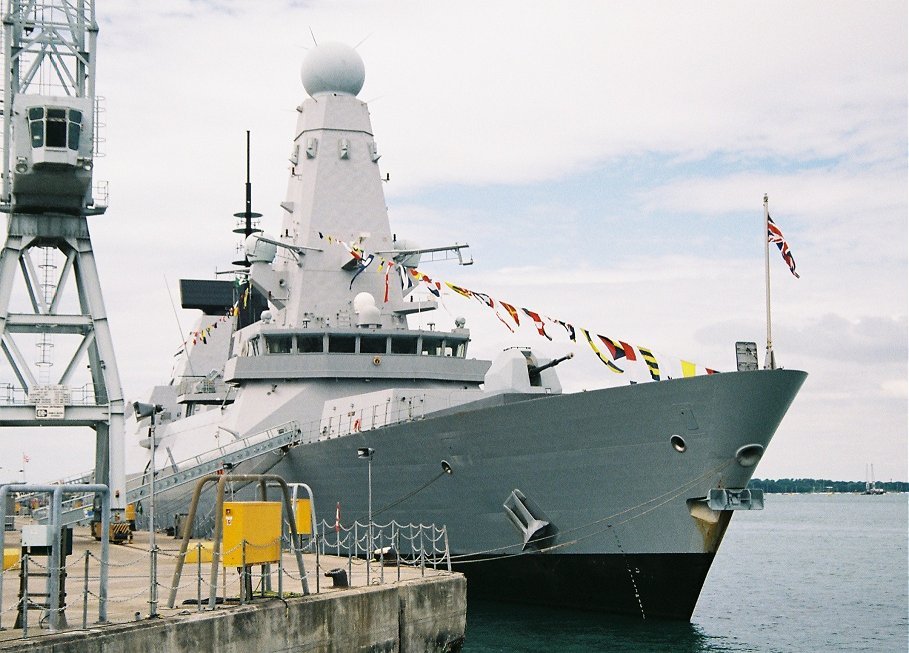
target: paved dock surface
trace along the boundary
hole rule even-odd
[[[150,548],[148,532],[135,532],[131,543],[110,545],[107,621],[110,626],[149,620],[152,610],[150,599]],[[73,553],[66,558],[65,630],[97,629],[106,625],[98,623],[101,544],[91,536],[88,528],[76,527],[73,534]],[[159,619],[209,610],[211,562],[187,562],[184,566],[173,608],[166,607],[181,541],[158,533],[155,539],[159,551],[157,559],[158,602],[156,612]],[[316,594],[355,592],[367,586],[367,561],[340,556],[320,555],[305,552],[303,559],[310,592]],[[27,630],[13,627],[17,618],[20,584],[20,565],[3,571],[2,605],[0,611],[0,650],[21,645],[25,636],[37,644],[41,639],[60,631],[48,630],[47,610],[29,610]],[[446,570],[420,567],[386,561],[385,565],[373,561],[369,566],[369,585],[392,584],[397,582],[450,575]],[[238,570],[221,568],[218,574],[217,611],[239,605],[241,581]],[[259,565],[253,568],[253,602],[276,598],[279,591],[279,565],[272,564],[269,577],[264,576]],[[285,598],[303,595],[303,590],[296,558],[291,552],[283,553],[280,588]],[[325,572],[342,568],[348,575],[349,588],[336,588]],[[20,548],[20,531],[6,532],[5,546],[7,550]],[[29,573],[45,571],[48,558],[36,557],[30,560]],[[29,592],[45,592],[45,579],[31,578]],[[86,594],[85,570],[86,551],[88,551],[88,590]],[[193,540],[189,549],[195,549],[197,540]],[[201,594],[202,608],[197,600]]]

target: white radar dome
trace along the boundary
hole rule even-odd
[[[275,258],[277,249],[275,244],[258,239],[255,233],[245,238],[244,245],[247,259],[251,263],[259,263],[257,262],[271,263]]]
[[[381,313],[376,304],[375,298],[369,292],[361,292],[356,295],[353,300],[353,308],[357,315],[357,326],[369,326],[381,324]]]
[[[301,69],[301,79],[307,93],[311,96],[324,93],[338,93],[356,96],[362,88],[365,80],[365,67],[362,59],[353,48],[344,44],[328,42],[318,45],[309,51],[305,57]]]

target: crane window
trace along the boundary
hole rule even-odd
[[[28,111],[29,128],[32,147],[67,148],[74,151],[78,150],[81,136],[82,120],[82,112],[74,109],[34,107],[30,107]]]

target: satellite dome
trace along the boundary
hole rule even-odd
[[[244,242],[246,256],[250,263],[258,263],[260,262],[269,263],[273,262],[276,256],[276,246],[272,243],[261,240],[255,234],[251,234]]]
[[[369,292],[361,292],[354,297],[353,304],[353,308],[357,315],[357,326],[373,326],[381,323],[381,313],[376,304],[375,298]]]
[[[301,69],[301,79],[307,93],[311,96],[326,93],[336,93],[356,96],[362,88],[365,80],[365,67],[362,59],[352,47],[339,43],[323,43],[310,50],[304,59]]]

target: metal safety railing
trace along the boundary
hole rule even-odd
[[[294,560],[289,536],[286,532],[272,543],[242,541],[221,553],[222,559],[238,552],[243,562],[235,569],[219,564],[218,597],[213,603],[209,600],[212,587],[207,560],[213,549],[213,542],[193,541],[185,553],[186,572],[178,582],[168,582],[181,553],[175,545],[145,549],[140,545],[113,547],[117,555],[106,558],[98,554],[99,544],[54,562],[52,558],[23,551],[17,561],[2,570],[2,577],[19,581],[19,594],[11,594],[15,582],[5,582],[7,601],[0,600],[0,617],[9,631],[12,614],[21,638],[30,638],[48,631],[87,630],[95,624],[114,624],[193,611],[218,610],[263,599],[287,599],[302,596],[299,587],[305,580]],[[316,594],[348,587],[384,585],[423,577],[430,573],[451,571],[446,527],[422,524],[372,524],[372,541],[368,522],[337,526],[322,519],[310,534],[299,535],[310,585]],[[45,579],[52,574],[71,583],[56,605],[42,592],[29,591],[30,583],[43,589]],[[170,613],[166,607],[159,613],[150,596],[175,592],[180,598]],[[277,546],[280,553],[272,563],[249,565],[244,561],[257,558],[256,551]],[[330,585],[320,580],[330,578]]]

